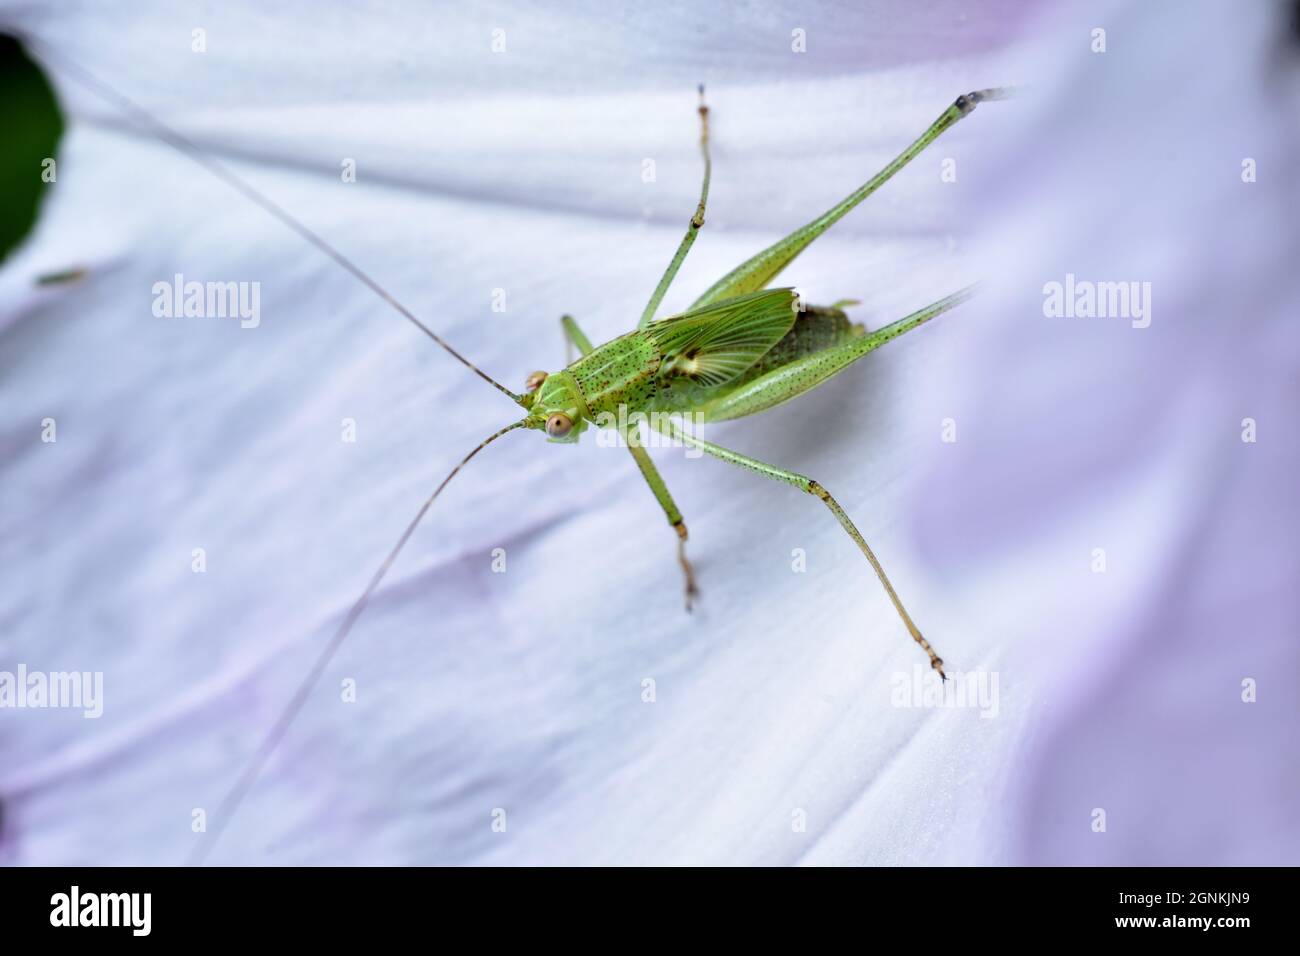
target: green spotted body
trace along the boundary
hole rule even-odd
[[[568,367],[584,397],[589,419],[593,419],[602,412],[617,414],[620,405],[630,408],[645,409],[656,405],[665,384],[658,375],[663,357],[647,333],[632,332],[616,338],[583,356]]]
[[[758,413],[793,398],[824,382],[879,346],[962,302],[971,292],[965,289],[870,334],[837,307],[801,306],[791,290],[777,288],[726,300],[706,308],[665,319],[591,349],[562,371],[546,377],[530,404],[529,425],[543,429],[554,415],[564,415],[575,427],[551,440],[570,443],[605,415],[624,420],[632,413],[693,413],[704,421],[721,421]],[[715,321],[726,321],[726,315],[741,316],[730,331],[715,332]]]

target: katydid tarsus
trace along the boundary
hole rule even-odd
[[[215,812],[190,862],[204,861],[421,520],[453,477],[484,448],[512,430],[543,431],[552,443],[571,443],[603,416],[637,411],[651,417],[661,431],[699,451],[795,487],[821,501],[867,559],[911,637],[927,655],[933,669],[943,676],[943,661],[917,627],[868,543],[836,499],[816,480],[706,441],[664,418],[662,413],[683,413],[704,422],[734,419],[764,411],[816,388],[880,346],[960,304],[974,292],[969,286],[873,332],[849,320],[840,303],[826,307],[805,305],[791,288],[769,288],[769,284],[797,255],[984,100],[1004,98],[1008,91],[991,88],[959,96],[924,132],[875,175],[826,212],[744,262],[711,286],[684,313],[656,318],[661,303],[704,223],[711,175],[708,110],[700,87],[700,146],[705,168],[699,202],[683,237],[633,331],[595,347],[570,315],[560,319],[566,340],[579,356],[560,371],[528,375],[523,393],[514,393],[469,361],[341,252],[199,147],[79,67],[46,52],[47,57],[174,148],[189,156],[338,263],[452,356],[525,410],[524,417],[498,430],[474,447],[428,496],[355,601]],[[676,535],[688,611],[698,592],[694,573],[686,554],[687,524],[648,453],[632,431],[624,427],[621,437]]]

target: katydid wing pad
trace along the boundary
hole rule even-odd
[[[788,333],[795,321],[799,299],[792,288],[762,290],[731,298],[691,311],[652,322],[645,331],[663,356],[659,375],[687,377],[707,388],[717,387],[738,378]]]

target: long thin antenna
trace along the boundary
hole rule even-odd
[[[361,282],[458,361],[518,404],[526,404],[522,396],[506,388],[472,363],[426,325],[375,280],[337,249],[283,208],[242,179],[196,144],[157,119],[133,101],[76,64],[72,64],[52,52],[43,43],[24,36],[24,44],[40,51],[42,58],[53,63],[138,123],[146,127],[161,140],[200,165],[295,232],[330,258]]]
[[[277,748],[330,662],[367,606],[370,598],[425,515],[443,490],[461,469],[484,448],[503,435],[524,425],[526,419],[500,429],[480,443],[455,466],[423,504],[340,624],[335,633],[319,654],[310,670],[268,733],[236,782],[223,798],[216,811],[209,819],[211,826],[188,860],[193,867],[202,865],[272,754]]]

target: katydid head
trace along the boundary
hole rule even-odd
[[[526,381],[529,394],[524,396],[524,403],[529,410],[525,423],[526,427],[545,431],[550,441],[562,443],[576,443],[580,435],[586,428],[588,411],[584,397],[573,375],[566,371],[555,373],[533,372]]]

